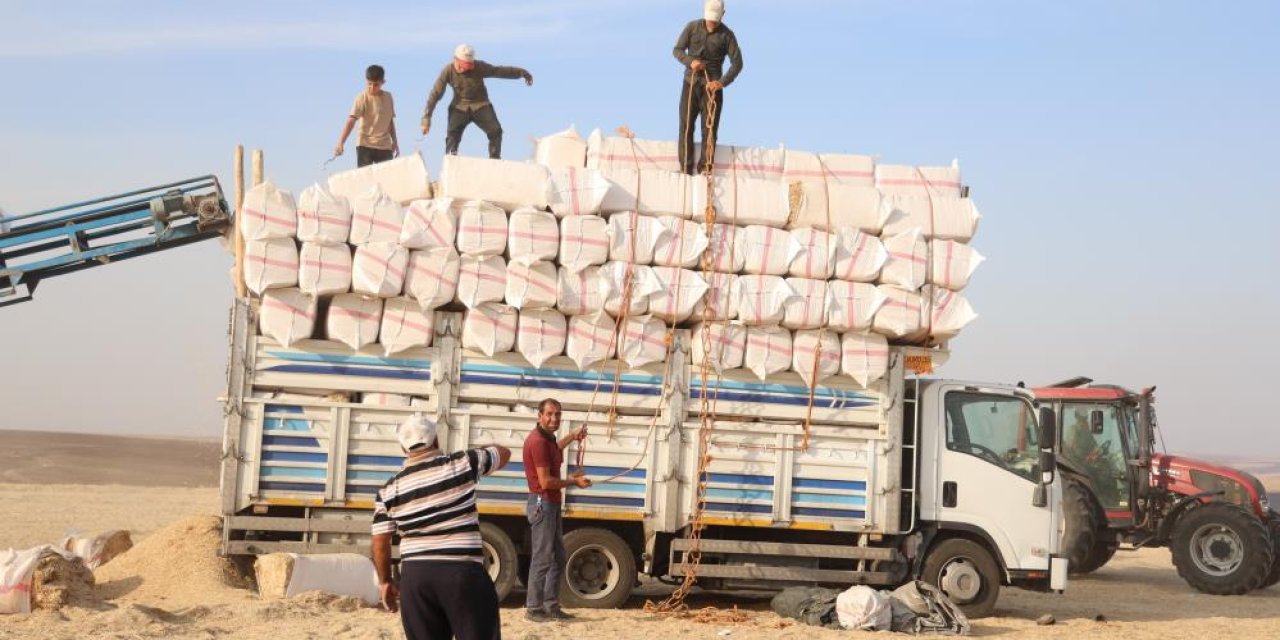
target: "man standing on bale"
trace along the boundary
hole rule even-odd
[[[560,477],[564,450],[571,442],[585,439],[585,427],[580,427],[557,441],[556,433],[560,426],[562,408],[557,400],[548,398],[539,403],[537,425],[524,441],[522,458],[530,494],[528,499],[527,514],[531,529],[531,555],[526,602],[526,619],[536,622],[573,619],[560,608],[559,597],[560,582],[566,563],[561,510],[563,502],[562,489],[569,486],[588,488],[592,483],[579,471],[566,480]]]
[[[401,470],[385,483],[376,496],[372,532],[372,550],[383,605],[392,613],[400,607],[402,623],[408,640],[501,640],[498,600],[494,585],[483,566],[484,561],[474,489],[480,477],[501,469],[510,459],[510,450],[499,445],[446,454],[439,448],[436,424],[418,414],[405,420],[396,431],[399,442],[407,455]],[[399,584],[391,580],[391,536],[400,533],[401,575]]]
[[[474,121],[488,137],[490,158],[499,159],[501,154],[502,129],[487,93],[484,78],[524,79],[527,85],[532,85],[533,79],[531,74],[523,68],[511,66],[496,66],[476,60],[473,48],[462,43],[455,49],[454,58],[441,72],[428,97],[421,124],[422,135],[427,135],[430,129],[432,115],[437,104],[443,96],[446,85],[452,88],[453,96],[448,108],[448,118],[445,143],[446,154],[456,155],[464,128]]]
[[[733,82],[743,68],[742,54],[733,31],[723,24],[724,6],[722,0],[709,0],[704,4],[704,18],[688,23],[678,38],[673,51],[674,56],[686,67],[680,101],[680,126],[678,156],[683,171],[691,176],[695,174],[693,158],[694,119],[700,120],[703,148],[697,168],[705,167],[708,157],[706,146],[709,137],[715,138],[724,106],[723,89]],[[727,72],[723,72],[723,64],[726,56],[733,64]],[[716,105],[715,114],[710,109],[712,98]]]
[[[385,68],[375,64],[366,68],[366,89],[357,96],[341,132],[339,141],[334,150],[334,158],[344,153],[345,144],[357,121],[361,122],[357,146],[357,166],[361,167],[390,160],[399,153],[394,120],[395,115],[392,95],[383,89],[385,78]]]

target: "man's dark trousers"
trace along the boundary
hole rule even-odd
[[[679,107],[680,111],[679,121],[680,125],[678,154],[681,167],[686,174],[693,175],[700,171],[706,166],[707,154],[705,147],[708,139],[708,122],[711,131],[718,139],[718,127],[724,107],[723,89],[715,92],[716,111],[714,119],[709,112],[710,104],[705,87],[705,81],[700,79],[692,84],[686,79],[683,83]],[[699,122],[704,147],[697,165],[693,166],[694,120]]]
[[[363,167],[377,163],[388,161],[392,159],[394,155],[393,150],[389,149],[379,149],[370,147],[356,146],[357,158],[357,167]]]
[[[402,562],[400,588],[401,618],[408,640],[501,640],[501,626],[497,594],[491,579],[480,563],[471,561],[414,561]]]
[[[446,135],[446,154],[456,155],[466,126],[473,122],[487,135],[489,143],[489,157],[493,159],[499,159],[501,155],[502,137],[503,131],[493,106],[489,104],[473,111],[455,108],[450,108],[449,112]]]
[[[559,588],[567,557],[563,541],[562,515],[559,504],[549,502],[534,495],[530,495],[527,504],[527,514],[531,529],[531,555],[526,605],[526,609],[549,612],[560,608]]]

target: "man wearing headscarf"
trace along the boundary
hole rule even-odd
[[[523,68],[511,66],[497,66],[475,59],[474,49],[465,43],[455,48],[453,59],[441,72],[428,97],[421,124],[422,135],[427,135],[430,129],[432,115],[437,104],[443,96],[446,85],[452,88],[453,96],[449,105],[445,144],[447,154],[456,155],[465,127],[474,121],[489,138],[489,157],[497,160],[501,156],[502,129],[487,93],[484,78],[524,79],[527,85],[532,85],[533,79],[531,74]]]
[[[724,5],[722,0],[706,0],[703,18],[689,22],[681,33],[673,50],[674,57],[686,67],[680,101],[679,159],[683,172],[692,175],[696,172],[693,162],[693,126],[695,118],[701,122],[703,149],[697,168],[706,167],[708,156],[706,146],[709,137],[714,139],[724,107],[723,89],[733,82],[743,68],[742,54],[733,31],[723,24]],[[732,65],[726,73],[722,67],[727,56]],[[715,114],[710,111],[711,97],[716,102]]]

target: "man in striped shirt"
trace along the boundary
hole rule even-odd
[[[394,613],[400,607],[403,626],[408,640],[501,640],[497,591],[485,570],[474,490],[479,478],[504,467],[511,457],[506,447],[492,446],[445,454],[438,445],[436,423],[416,414],[401,424],[396,435],[407,456],[401,469],[377,493],[372,529],[372,549],[383,605]],[[399,585],[391,580],[391,536],[400,533],[401,574]]]

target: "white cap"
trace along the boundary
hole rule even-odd
[[[725,10],[723,0],[707,0],[704,6],[704,20],[719,22],[722,20]]]
[[[473,62],[475,58],[475,53],[473,48],[469,45],[464,43],[465,44],[460,44],[455,48],[454,55],[455,58],[466,62]]]
[[[414,414],[405,419],[397,429],[397,437],[401,447],[407,451],[416,446],[423,445],[430,446],[437,438],[437,426],[435,422],[419,414]]]

